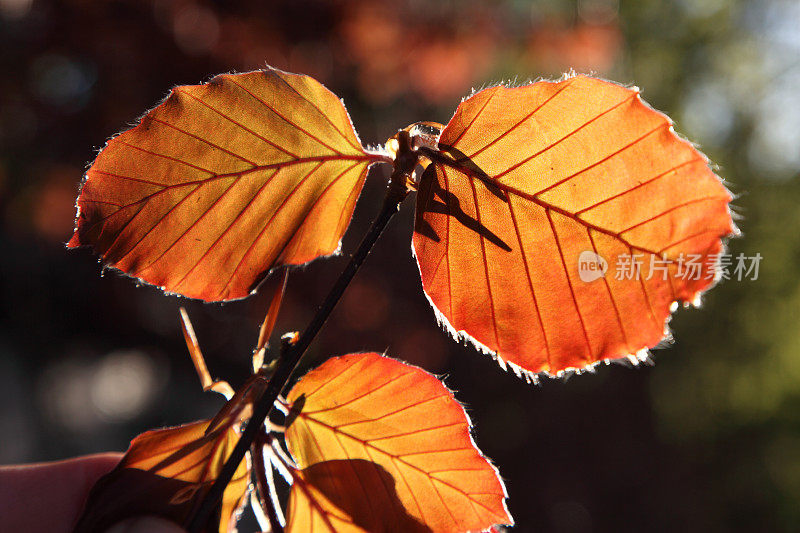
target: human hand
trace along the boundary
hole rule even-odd
[[[0,519],[3,531],[39,533],[69,533],[78,519],[90,490],[99,478],[113,469],[122,457],[120,453],[106,453],[47,463],[0,466]],[[115,525],[106,533],[183,533],[183,529],[173,523],[159,517],[136,517]]]

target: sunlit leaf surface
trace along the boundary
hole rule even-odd
[[[420,183],[413,243],[425,291],[447,326],[525,372],[555,374],[568,369],[582,369],[598,361],[638,354],[662,340],[673,301],[692,302],[714,282],[714,268],[724,237],[735,231],[727,205],[732,197],[709,167],[706,157],[672,131],[670,119],[643,103],[636,90],[581,75],[556,82],[539,82],[517,88],[493,87],[479,92],[462,103],[439,139],[440,156]],[[581,257],[608,266],[604,276],[578,269]],[[699,265],[699,272],[688,272],[691,261]]]
[[[162,104],[147,113],[136,127],[111,139],[87,172],[78,202],[77,228],[68,246],[92,245],[107,264],[168,291],[210,301],[246,297],[269,269],[286,264],[300,264],[335,252],[346,229],[369,166],[378,157],[364,152],[341,101],[311,77],[269,69],[250,73],[220,75],[203,85],[175,87]]]
[[[288,398],[293,407],[286,435],[287,443],[301,470],[296,475],[302,479],[293,486],[287,519],[290,531],[446,531],[482,530],[494,524],[512,522],[504,505],[505,489],[495,470],[476,448],[470,436],[468,419],[463,409],[439,380],[418,368],[375,354],[352,354],[331,359],[305,376],[292,390]]]

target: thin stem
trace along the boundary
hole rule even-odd
[[[407,165],[396,165],[391,177],[388,191],[381,210],[350,261],[337,280],[306,329],[294,344],[285,343],[282,347],[282,357],[264,392],[255,404],[253,414],[231,454],[188,527],[189,533],[198,533],[202,531],[248,449],[273,408],[275,401],[288,382],[309,346],[322,327],[391,218],[398,212],[400,204],[406,195],[405,181],[409,171]]]
[[[261,506],[265,512],[270,524],[271,533],[283,533],[284,529],[278,507],[279,503],[276,497],[272,472],[272,464],[267,465],[264,459],[265,447],[269,445],[269,435],[262,430],[257,436],[256,441],[251,448],[251,453],[253,468],[256,478],[256,490]],[[274,453],[270,447],[269,453]]]

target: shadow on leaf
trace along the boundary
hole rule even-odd
[[[317,463],[303,470],[302,474],[304,481],[320,492],[332,503],[348,515],[356,525],[368,531],[379,533],[429,533],[432,529],[410,516],[397,495],[395,478],[377,463],[360,459],[333,460]]]
[[[441,187],[435,175],[435,165],[429,165],[423,174],[420,183],[418,204],[422,209],[418,210],[415,225],[416,232],[436,242],[440,242],[440,238],[431,225],[422,216],[425,212],[429,212],[451,216],[465,227],[480,235],[488,241],[507,252],[513,251],[511,247],[497,235],[479,221],[466,213],[462,208],[458,197]],[[496,187],[500,194],[504,194],[493,182],[492,187]],[[487,184],[487,187],[492,193],[498,195],[490,188]],[[506,201],[505,196],[498,196]]]
[[[184,525],[195,511],[212,485],[239,436],[232,425],[238,421],[238,412],[234,405],[234,413],[218,424],[213,424],[209,421],[200,421],[176,427],[149,431],[136,437],[118,466],[99,480],[91,490],[81,516],[74,529],[76,533],[102,531],[131,516],[144,515],[156,515]],[[245,461],[241,463],[215,512],[216,516],[212,522],[226,529],[244,499],[249,481],[249,470]]]
[[[151,472],[134,468],[121,468],[113,471],[99,481],[93,488],[87,500],[86,510],[74,528],[75,533],[104,531],[121,521],[134,516],[153,515],[162,517],[180,524],[185,523],[190,516],[197,502],[208,490],[211,484],[204,484],[199,486],[195,483],[160,476]]]
[[[286,415],[284,425],[288,429],[295,420],[302,411],[306,401],[305,395],[303,394],[296,398],[289,409],[289,411]]]

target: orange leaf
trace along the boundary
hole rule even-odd
[[[217,477],[238,440],[238,433],[230,418],[224,425],[210,426],[210,421],[199,421],[181,426],[145,432],[134,439],[124,457],[114,470],[99,480],[90,493],[85,509],[75,529],[76,533],[85,532],[104,531],[115,523],[129,517],[148,514],[162,516],[180,524],[186,524]],[[249,465],[243,460],[223,495],[220,511],[219,533],[233,531],[249,485]]]
[[[569,369],[582,369],[603,360],[640,355],[663,339],[673,301],[695,302],[702,291],[712,286],[716,256],[723,250],[721,238],[735,232],[728,207],[731,195],[710,169],[706,157],[673,132],[669,118],[644,104],[636,90],[581,75],[558,82],[539,82],[517,88],[493,87],[464,100],[440,136],[438,157],[420,184],[413,244],[425,290],[445,325],[455,334],[467,338],[509,363],[517,372],[558,374]],[[583,282],[577,266],[583,251],[602,268],[600,256],[608,263],[607,275]],[[681,256],[685,259],[694,253],[703,268],[697,280],[681,274]],[[625,266],[625,257],[641,263],[639,279],[617,279],[617,272]]]
[[[373,353],[348,355],[331,359],[302,378],[289,394],[291,424],[286,431],[287,446],[302,470],[299,474],[305,482],[293,486],[288,513],[289,531],[308,531],[309,524],[319,524],[319,531],[335,530],[412,531],[423,526],[437,532],[480,530],[495,524],[512,522],[504,503],[505,489],[494,468],[477,449],[470,435],[470,423],[463,409],[439,380],[420,369]],[[340,529],[345,522],[352,525]]]
[[[291,74],[271,69],[249,73],[219,75],[204,85],[175,87],[164,102],[146,114],[139,125],[111,139],[87,172],[78,202],[77,226],[68,246],[92,245],[106,263],[165,290],[209,301],[228,300],[247,296],[269,270],[281,265],[301,264],[336,251],[350,219],[369,165],[384,158],[363,150],[341,100],[309,76]]]

